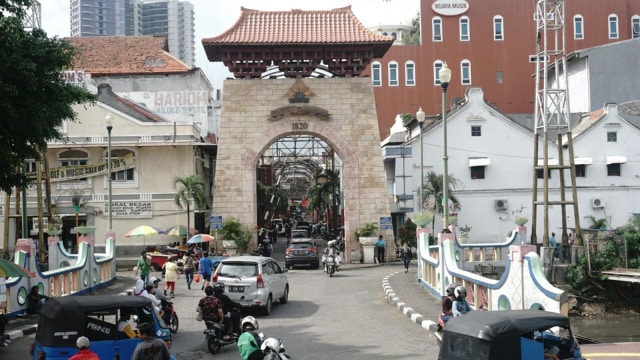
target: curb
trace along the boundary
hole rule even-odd
[[[34,333],[35,333],[37,329],[37,325],[33,324],[35,325],[27,325],[15,330],[10,330],[5,332],[3,336],[4,336],[4,340],[8,340],[12,341]]]
[[[404,271],[397,271],[383,278],[382,282],[382,286],[386,297],[389,302],[393,305],[395,305],[399,312],[403,313],[407,317],[413,322],[414,322],[426,330],[431,331],[438,325],[434,321],[426,319],[424,316],[418,313],[412,308],[403,302],[401,300],[396,294],[389,284],[389,278],[399,273],[404,273]]]

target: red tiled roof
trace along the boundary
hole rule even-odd
[[[263,47],[267,45],[313,45],[338,44],[343,45],[366,44],[378,44],[385,45],[385,51],[393,41],[392,37],[380,35],[367,29],[354,15],[350,6],[331,10],[306,10],[294,9],[290,11],[262,11],[247,9],[241,6],[241,15],[237,22],[228,30],[219,36],[201,39],[210,61],[220,61],[220,50],[214,47],[221,46],[254,46]]]
[[[164,37],[143,36],[104,36],[102,37],[69,37],[65,39],[75,47],[77,51],[74,61],[74,69],[84,70],[93,76],[123,74],[176,73],[188,72],[190,67],[169,53],[167,42]]]

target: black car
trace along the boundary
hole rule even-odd
[[[296,266],[303,266],[315,269],[319,268],[320,259],[318,247],[316,245],[313,239],[307,238],[299,239],[292,239],[287,248],[285,254],[285,264],[286,268],[290,269]]]

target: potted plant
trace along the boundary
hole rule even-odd
[[[417,225],[421,227],[423,227],[427,225],[433,220],[434,216],[434,214],[430,212],[426,213],[421,212],[414,215],[413,222]]]
[[[457,226],[458,224],[458,219],[457,215],[453,215],[448,217],[448,222],[450,225]]]
[[[469,226],[465,224],[464,226],[460,227],[459,226],[460,234],[459,239],[461,243],[466,243],[468,240],[469,232],[470,232],[472,228]]]
[[[526,217],[517,217],[515,220],[515,224],[521,227],[521,226],[525,226],[528,221],[528,218]]]
[[[374,222],[370,222],[372,223],[367,223],[362,226],[355,231],[355,234],[361,244],[366,245],[374,245],[377,240],[378,239],[374,236],[378,229],[378,224]]]

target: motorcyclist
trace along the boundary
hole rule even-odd
[[[455,288],[459,286],[458,284],[450,284],[446,290],[446,294],[442,300],[442,312],[439,318],[442,320],[442,324],[439,325],[443,326],[453,315],[452,309],[453,305],[453,301],[457,298],[455,298]]]
[[[241,318],[240,313],[241,305],[232,300],[225,294],[225,283],[219,282],[213,285],[214,292],[214,296],[220,300],[225,318],[225,323],[228,334],[234,336],[233,334],[241,332]]]
[[[325,254],[323,257],[323,263],[325,263],[328,256],[333,256],[334,258],[335,268],[336,272],[340,270],[339,269],[341,259],[336,248],[336,240],[332,240],[327,243],[328,247],[325,250]]]
[[[259,329],[258,321],[252,316],[248,316],[242,319],[242,329],[243,333],[240,336],[237,343],[238,349],[243,360],[263,360],[264,356],[264,353],[261,349],[262,340],[256,331]]]
[[[171,320],[171,310],[169,307],[170,297],[165,295],[162,293],[155,292],[154,295],[156,298],[160,300],[160,310],[159,314],[160,314],[165,324],[169,324]],[[156,290],[161,280],[157,277],[154,276],[149,279],[150,286],[151,284]]]
[[[466,314],[472,310],[468,303],[466,301],[466,297],[467,293],[466,289],[462,286],[457,286],[454,291],[455,299],[452,304],[452,312],[454,317]]]

